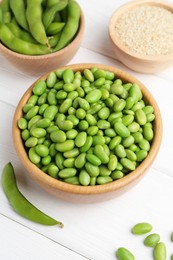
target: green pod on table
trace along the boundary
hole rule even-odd
[[[11,163],[7,163],[3,169],[3,170],[1,178],[2,185],[4,192],[7,197],[9,202],[12,207],[17,213],[25,218],[37,223],[45,225],[57,225],[62,228],[63,226],[62,222],[60,222],[52,218],[41,211],[28,201],[19,190],[17,186],[16,179],[14,171],[14,169]]]

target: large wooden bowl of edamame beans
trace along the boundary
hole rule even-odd
[[[34,76],[39,76],[60,66],[64,66],[71,60],[78,50],[84,33],[85,24],[84,19],[84,15],[77,1],[73,0],[66,0],[24,1],[13,0],[13,1],[0,0],[0,53],[18,70]]]
[[[98,64],[77,64],[59,68],[43,76],[33,83],[24,94],[16,108],[13,121],[13,139],[17,154],[20,160],[33,180],[46,191],[62,199],[74,202],[98,202],[113,198],[123,193],[133,186],[142,178],[153,162],[159,150],[162,137],[162,122],[158,105],[150,92],[140,81],[125,72],[114,67]]]

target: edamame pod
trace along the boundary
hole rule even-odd
[[[67,12],[68,16],[67,17],[67,21],[63,29],[59,40],[54,50],[55,51],[62,49],[64,47],[72,40],[76,33],[79,27],[80,18],[81,12],[80,13],[80,8],[77,2],[72,0],[69,0],[69,2],[67,6]]]
[[[20,26],[24,28],[26,30],[28,30],[28,25],[25,13],[26,13],[25,6],[25,4],[23,0],[12,0],[8,1],[10,2],[10,7],[16,19]]]
[[[1,180],[2,181],[2,185],[5,195],[6,195],[9,202],[12,207],[17,213],[25,218],[26,218],[37,223],[45,225],[57,225],[62,228],[63,226],[62,222],[60,222],[52,218],[41,211],[28,201],[19,190],[17,186],[16,179],[14,171],[14,169],[11,163],[7,163],[3,169]]]

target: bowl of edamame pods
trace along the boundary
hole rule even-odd
[[[113,52],[116,58],[117,58],[125,65],[131,69],[143,73],[154,73],[159,72],[173,65],[173,36],[172,34],[173,18],[172,14],[173,10],[173,4],[168,1],[152,0],[142,0],[140,1],[131,1],[123,5],[113,12],[109,22],[109,34]],[[162,23],[160,19],[162,19]]]
[[[144,174],[153,162],[159,150],[162,137],[162,122],[160,112],[157,103],[149,91],[140,81],[128,74],[114,67],[98,64],[77,64],[59,68],[43,76],[33,83],[25,93],[17,106],[13,122],[13,140],[19,158],[31,177],[44,189],[48,192],[66,200],[78,202],[90,202],[107,200],[124,192],[134,185]]]
[[[37,0],[26,1],[22,0],[2,0],[0,3],[0,51],[7,60],[19,70],[29,74],[38,76],[54,69],[58,66],[66,65],[73,57],[79,48],[84,32],[84,15],[78,3],[74,0],[47,0],[43,1]]]

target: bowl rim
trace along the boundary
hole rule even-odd
[[[60,67],[57,69],[62,69],[71,68],[74,72],[78,71],[82,71],[87,68],[97,67],[97,68],[106,70],[114,72],[116,76],[122,78],[124,82],[133,82],[138,83],[140,87],[142,92],[145,92],[145,99],[150,100],[155,111],[156,120],[154,121],[154,125],[155,131],[154,138],[152,142],[151,148],[145,160],[132,172],[120,179],[107,184],[91,186],[85,186],[69,184],[58,180],[48,175],[42,171],[35,165],[29,160],[22,141],[21,134],[21,130],[18,128],[17,123],[18,119],[21,117],[22,113],[21,109],[28,99],[31,93],[33,87],[36,82],[41,79],[46,79],[50,72],[47,73],[37,79],[25,92],[21,98],[17,106],[13,117],[12,128],[12,134],[14,146],[17,154],[24,167],[32,178],[39,184],[47,185],[51,189],[55,189],[75,194],[88,195],[98,194],[118,190],[138,179],[143,176],[146,171],[152,164],[159,150],[161,142],[162,136],[162,120],[159,108],[154,98],[151,94],[149,90],[137,79],[131,75],[115,67],[94,63],[82,63],[80,64],[73,64],[65,66]]]
[[[73,48],[74,45],[75,47],[76,42],[81,38],[84,33],[85,25],[85,17],[83,12],[80,6],[81,15],[80,18],[80,25],[77,33],[74,39],[65,47],[55,52],[49,53],[50,54],[38,55],[28,55],[19,53],[12,50],[7,47],[2,43],[0,41],[0,51],[8,53],[8,55],[13,56],[16,58],[22,59],[25,60],[38,60],[49,59],[57,56],[58,55],[62,55],[66,53],[69,49]]]
[[[134,8],[135,8],[138,6],[142,6],[146,5],[153,6],[158,6],[173,12],[173,4],[169,2],[160,0],[139,0],[137,1],[133,0],[129,2],[123,5],[122,5],[113,12],[109,21],[109,35],[112,41],[119,49],[127,54],[133,58],[141,59],[145,61],[154,61],[167,60],[165,61],[171,60],[169,61],[173,60],[173,53],[171,54],[157,55],[149,56],[141,54],[134,52],[127,48],[126,47],[122,42],[116,35],[115,33],[114,26],[117,20],[122,13]]]

